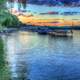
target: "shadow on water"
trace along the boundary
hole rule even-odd
[[[4,50],[4,46],[2,38],[0,36],[0,80],[10,80],[10,76],[8,66],[8,64],[5,59],[6,59],[5,55],[6,57]]]

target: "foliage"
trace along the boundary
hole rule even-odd
[[[0,0],[0,4],[6,3],[4,2],[8,0],[6,0]]]
[[[6,27],[10,26],[8,27],[14,26],[18,26],[20,23],[17,17],[11,14],[6,10],[0,10],[0,26],[1,24],[0,28]]]
[[[3,16],[2,21],[2,26],[17,26],[19,23],[19,21],[16,16],[13,15],[8,12],[4,12],[6,11],[2,12],[3,13],[2,16]]]
[[[4,8],[2,4],[5,4],[5,1],[8,1],[6,0],[0,0],[0,5],[1,3],[0,8],[0,30],[4,28],[5,27],[14,27],[19,25],[20,23],[20,22],[17,17],[11,14],[8,10],[9,9],[6,9],[4,5]]]

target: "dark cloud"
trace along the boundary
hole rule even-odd
[[[80,2],[77,1],[80,1],[80,0],[18,0],[20,2],[21,1],[25,3],[25,1],[27,1],[27,3],[37,4],[41,4],[42,6],[42,4],[51,5],[75,5],[76,7],[77,4],[80,5]],[[11,1],[12,1],[13,0],[11,0]]]

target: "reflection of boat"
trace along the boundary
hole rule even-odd
[[[72,30],[68,31],[64,30],[56,30],[52,32],[49,32],[49,34],[54,36],[65,37],[69,36],[72,37],[73,33],[73,31]]]
[[[44,28],[43,30],[39,30],[37,31],[39,35],[40,34],[47,34],[47,32]]]

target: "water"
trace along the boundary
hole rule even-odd
[[[74,31],[73,37],[54,37],[50,35],[41,35],[36,33],[21,31],[19,31],[19,32],[6,35],[3,35],[2,37],[4,44],[4,52],[6,55],[4,56],[5,60],[6,63],[7,61],[7,68],[8,68],[7,72],[11,73],[9,74],[8,74],[11,80],[80,80],[80,31]],[[0,79],[0,80],[4,80],[4,79]],[[9,79],[5,79],[5,80],[9,80]],[[5,64],[4,62],[3,64]],[[0,73],[1,75],[1,71]]]
[[[10,75],[9,71],[6,59],[5,58],[6,56],[4,48],[3,40],[2,40],[0,36],[0,80],[9,80],[9,76],[10,78],[9,73]]]
[[[80,80],[80,31],[74,31],[73,37],[54,37],[50,35],[41,35],[34,32],[35,33],[23,31],[20,31],[15,33],[4,35],[3,34],[0,38],[0,80]],[[38,15],[40,16],[39,12],[40,13],[45,13],[51,11],[59,11],[57,12],[71,11],[80,12],[80,11],[79,7],[51,7],[43,5],[42,6],[38,5],[27,4],[27,7],[24,9],[27,11],[26,14],[30,13],[34,14],[34,16]],[[49,15],[44,15],[39,18],[41,18],[45,19],[46,17],[48,18],[52,18],[57,16],[57,18],[60,18],[65,16]],[[11,5],[7,3],[8,8],[10,8],[12,7],[16,9],[19,9],[19,4],[15,2],[15,3]],[[79,19],[79,15],[70,16],[72,15],[68,16],[66,16],[70,19]],[[22,5],[20,5],[20,9],[23,10],[24,10]]]

